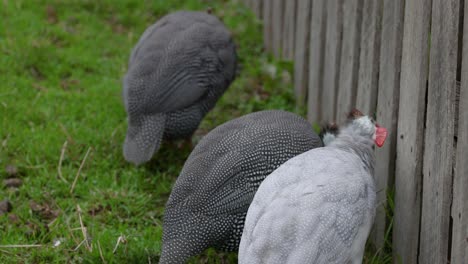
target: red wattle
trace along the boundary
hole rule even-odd
[[[378,147],[382,147],[384,145],[386,138],[388,134],[387,129],[383,127],[379,127],[379,125],[376,129],[376,134],[375,143]]]

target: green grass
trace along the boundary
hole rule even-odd
[[[121,96],[121,78],[125,72],[130,51],[146,27],[166,13],[180,9],[203,10],[210,6],[230,29],[238,46],[238,53],[242,70],[239,76],[213,110],[207,115],[193,139],[195,143],[213,128],[233,118],[255,111],[266,109],[284,109],[304,115],[305,111],[295,108],[291,78],[292,63],[275,60],[262,51],[261,26],[252,13],[237,3],[228,1],[180,0],[101,0],[72,0],[68,1],[52,0],[5,0],[0,3],[0,180],[15,177],[24,181],[19,188],[7,188],[0,183],[0,200],[8,199],[13,207],[11,213],[0,215],[0,245],[42,245],[36,248],[18,248],[0,247],[0,263],[122,263],[157,262],[161,247],[162,217],[166,200],[184,162],[191,150],[173,143],[165,143],[151,162],[141,167],[130,166],[122,157],[122,145],[126,130],[126,118]],[[236,263],[236,255],[207,250],[202,256],[193,259],[191,263]],[[390,263],[382,261],[381,254],[369,253],[368,263]],[[80,219],[88,234],[89,248],[84,242]],[[83,167],[71,192],[72,186],[82,161]],[[63,160],[59,167],[61,152],[65,142]],[[89,148],[91,152],[84,163],[83,159]],[[7,172],[12,165],[18,172]]]
[[[204,10],[210,5],[232,32],[236,42],[242,70],[240,75],[214,109],[205,119],[193,138],[195,142],[216,126],[238,116],[254,111],[276,108],[295,111],[294,100],[290,81],[291,63],[274,61],[262,52],[261,25],[248,10],[235,3],[224,1],[181,0],[131,1],[122,0],[114,1],[75,0],[71,1],[7,1],[0,1],[0,143],[0,176],[2,180],[10,177],[5,168],[11,164],[19,171],[13,176],[22,179],[23,183],[19,188],[4,188],[0,182],[0,200],[8,199],[13,207],[12,213],[0,215],[0,245],[43,245],[39,248],[0,248],[0,263],[40,263],[73,262],[94,263],[104,261],[114,263],[157,262],[161,246],[162,218],[165,203],[174,182],[190,151],[187,147],[179,148],[173,143],[166,143],[151,163],[141,167],[135,167],[125,162],[122,156],[122,145],[126,130],[126,117],[121,97],[121,78],[125,72],[130,51],[146,27],[155,22],[159,16],[178,9]],[[235,255],[217,253],[211,250],[193,262],[203,261],[213,263],[235,259]],[[80,226],[78,205],[81,209],[81,219],[89,234],[91,250],[81,243],[84,239]],[[71,187],[87,149],[91,148],[72,193]],[[62,179],[57,174],[63,143],[67,142],[61,167]],[[265,69],[273,65],[278,72],[272,75]],[[113,253],[119,236],[126,238]]]

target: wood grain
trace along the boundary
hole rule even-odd
[[[449,249],[450,209],[452,198],[452,182],[453,160],[455,128],[455,112],[457,60],[459,15],[459,0],[432,0],[431,44],[426,126],[423,171],[422,212],[420,239],[420,248],[419,257],[420,263],[448,263]]]
[[[451,263],[468,263],[468,175],[468,101],[468,1],[465,0],[464,13],[463,40],[461,80],[459,103],[459,111],[457,140],[456,162],[453,186],[453,190],[452,217],[453,221],[452,238]]]
[[[282,54],[284,59],[289,60],[294,59],[294,46],[295,34],[296,12],[296,0],[289,0],[285,2],[284,18],[283,16],[282,43]]]
[[[323,88],[321,100],[321,108],[322,118],[325,122],[335,120],[335,115],[337,95],[339,76],[341,47],[342,29],[343,28],[342,11],[343,0],[328,0],[327,5],[327,23],[325,41],[326,42],[325,49],[324,69],[323,78]]]
[[[310,32],[310,20],[312,8],[311,0],[297,0],[297,14],[295,38],[294,61],[294,86],[297,104],[300,106],[304,106],[306,100],[308,83],[309,50]]]
[[[375,171],[378,203],[383,205],[377,208],[371,240],[377,249],[384,247],[384,238],[387,227],[385,205],[387,189],[393,185],[394,181],[396,150],[399,94],[403,30],[404,4],[404,0],[384,0],[383,6],[379,70],[378,95],[376,114],[376,119],[379,124],[387,128],[389,132],[385,145],[381,148],[376,148],[376,162]]]
[[[381,32],[380,24],[381,24],[382,9],[381,7],[382,1],[378,0],[364,0],[362,25],[361,28],[360,57],[358,87],[357,91],[356,106],[362,112],[374,116],[377,100],[379,65],[380,42]]]
[[[252,4],[251,4],[253,12],[255,13],[257,17],[261,19],[263,17],[262,14],[263,0],[251,0],[252,2]]]
[[[308,120],[312,123],[320,121],[320,102],[323,79],[323,72],[324,56],[323,52],[325,43],[326,7],[326,0],[314,0],[311,21],[311,26],[309,64],[309,73],[308,96]]]
[[[270,52],[273,50],[272,42],[273,44],[272,21],[272,12],[273,10],[272,1],[265,0],[263,3],[263,10],[262,14],[263,24],[263,29],[264,45],[266,50]]]
[[[418,263],[418,250],[420,223],[421,205],[422,171],[425,113],[426,105],[425,101],[428,70],[428,59],[431,1],[425,0],[417,0],[413,1],[406,1],[405,7],[400,84],[398,131],[397,140],[397,153],[395,177],[395,207],[393,229],[393,255],[394,263]]]
[[[284,8],[284,4],[285,4],[283,0],[271,0],[273,4],[272,17],[272,27],[273,27],[272,31],[273,45],[272,43],[273,52],[277,59],[282,57],[282,52],[283,24]]]
[[[359,65],[359,56],[360,32],[362,13],[362,0],[345,0],[343,3],[343,22],[343,33],[341,53],[337,105],[336,116],[339,123],[345,120],[346,115],[355,104]]]

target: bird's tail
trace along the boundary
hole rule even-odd
[[[157,114],[153,115],[146,115],[131,119],[129,121],[127,133],[123,148],[123,153],[126,160],[137,165],[141,164],[150,160],[153,155],[159,148],[164,133],[166,117],[165,114]]]

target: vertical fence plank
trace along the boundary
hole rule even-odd
[[[310,31],[310,21],[312,6],[310,0],[298,0],[297,5],[297,14],[295,38],[294,61],[294,85],[297,102],[298,106],[303,106],[305,102],[307,94],[308,78],[308,67]]]
[[[375,112],[376,106],[378,87],[380,42],[381,34],[382,0],[364,0],[363,7],[360,43],[360,50],[359,67],[358,82],[356,100],[356,107],[363,112],[372,116]],[[376,174],[377,192],[379,205],[374,223],[374,228],[371,237],[376,247],[381,247],[383,244],[383,235],[385,231],[385,220],[384,203],[386,199],[385,190],[380,187],[387,187],[381,185],[383,175]]]
[[[420,216],[423,154],[426,83],[427,82],[429,37],[431,6],[431,1],[425,0],[417,0],[413,1],[406,1],[405,6],[404,29],[400,83],[397,147],[397,154],[395,178],[395,206],[393,232],[393,258],[395,263],[417,263],[420,223]]]
[[[386,199],[386,193],[387,187],[393,183],[395,168],[396,138],[397,132],[400,74],[403,30],[404,0],[384,0],[383,7],[381,40],[379,70],[379,84],[376,117],[378,123],[384,126],[388,129],[389,133],[386,143],[382,148],[376,148],[376,164],[375,169],[377,193],[377,199],[379,203],[383,203]],[[384,206],[379,206],[377,210],[371,239],[377,248],[382,248],[384,245],[384,239],[386,228],[386,214]]]
[[[343,33],[342,46],[340,64],[339,85],[338,90],[337,107],[336,116],[338,121],[341,122],[345,119],[345,113],[349,112],[355,103],[357,82],[358,78],[357,78],[359,67],[359,53],[360,33],[362,6],[362,0],[345,0],[343,3],[343,22]]]
[[[252,0],[252,9],[253,11],[260,20],[263,16],[262,10],[263,6],[263,0]]]
[[[282,49],[282,54],[284,58],[288,60],[292,60],[294,56],[294,45],[295,33],[296,11],[296,0],[288,0],[285,4],[285,9],[283,22]]]
[[[281,45],[283,36],[282,35],[283,24],[284,6],[284,1],[282,0],[271,0],[273,4],[272,19],[272,24],[273,30],[272,28],[273,40],[273,51],[274,55],[278,58],[281,58],[282,54],[281,53],[282,49]]]
[[[326,0],[313,0],[313,7],[311,20],[311,24],[309,64],[309,74],[308,97],[308,120],[311,122],[316,122],[320,120],[320,99],[323,80],[323,53],[325,41],[326,5]]]
[[[455,107],[458,40],[459,10],[459,0],[433,0],[432,13],[430,62],[426,127],[423,173],[422,217],[420,239],[420,263],[448,263],[449,247],[450,209],[452,193],[452,174],[455,128]]]
[[[380,43],[381,31],[380,32],[381,15],[382,7],[381,9],[382,0],[364,0],[363,8],[361,32],[359,74],[357,95],[356,102],[356,107],[364,113],[371,115],[374,115],[376,105],[378,86],[378,79]]]
[[[262,14],[263,22],[263,27],[264,45],[266,50],[271,52],[273,47],[272,45],[273,41],[272,28],[272,18],[273,20],[272,13],[272,1],[266,0],[263,3],[263,16]]]
[[[323,80],[323,87],[321,101],[321,108],[322,120],[327,121],[335,120],[335,114],[340,65],[341,42],[343,22],[342,18],[342,8],[343,0],[328,0],[327,5],[327,15],[325,44],[326,42],[325,52]]]
[[[468,175],[468,123],[468,1],[465,0],[464,13],[463,40],[461,83],[460,89],[458,134],[456,162],[453,186],[454,191],[452,209],[453,227],[452,236],[451,263],[468,263]]]

